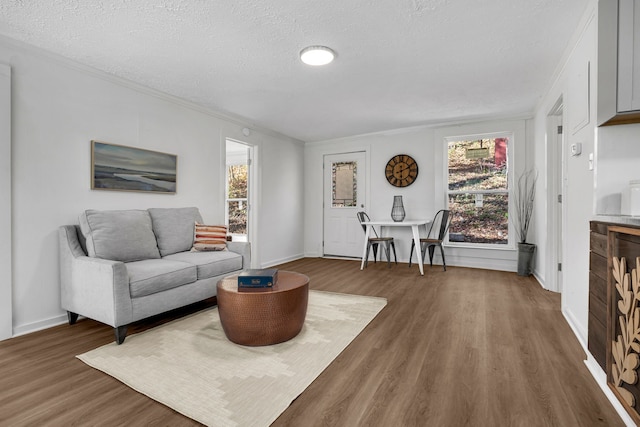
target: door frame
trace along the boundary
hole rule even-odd
[[[322,163],[322,191],[320,195],[321,199],[322,214],[321,218],[322,230],[321,234],[322,250],[321,256],[325,257],[325,247],[324,243],[325,231],[325,195],[327,190],[326,185],[324,165],[326,156],[341,155],[346,155],[354,153],[359,153],[363,152],[365,157],[365,169],[364,173],[365,181],[365,207],[361,208],[366,212],[371,205],[370,200],[371,193],[370,190],[371,186],[370,181],[371,160],[369,147],[355,147],[352,149],[346,150],[326,151],[321,153]]]
[[[251,244],[252,250],[251,264],[250,268],[253,268],[259,264],[256,248],[258,247],[258,223],[257,219],[259,216],[259,195],[261,192],[259,174],[259,146],[245,141],[241,141],[230,137],[224,137],[224,145],[223,186],[223,195],[225,199],[225,219],[227,214],[226,210],[227,182],[226,145],[227,141],[246,146],[248,151],[248,161],[247,216],[247,241]]]
[[[565,235],[567,193],[566,188],[566,130],[563,112],[563,99],[561,95],[547,116],[546,148],[547,164],[547,250],[547,263],[548,269],[545,280],[547,289],[556,292],[562,292],[562,285],[564,276],[563,271],[558,271],[558,264],[564,259]],[[558,199],[558,194],[562,195],[561,209],[557,209]],[[557,130],[558,125],[563,127],[563,135],[558,135]]]

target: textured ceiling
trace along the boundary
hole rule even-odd
[[[247,121],[304,141],[315,141],[439,122],[462,121],[533,112],[589,2],[582,0],[288,0],[89,0],[0,0],[0,34],[31,44],[90,66],[224,113],[242,117]],[[337,52],[336,60],[326,67],[310,67],[300,62],[298,54],[303,47],[316,44],[329,46]]]

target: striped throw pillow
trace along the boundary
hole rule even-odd
[[[227,250],[226,245],[226,240],[227,230],[226,226],[212,225],[205,225],[195,222],[194,243],[192,251],[218,251]]]

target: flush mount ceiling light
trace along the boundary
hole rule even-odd
[[[335,52],[331,49],[327,47],[323,46],[310,46],[303,49],[300,53],[300,57],[302,61],[306,64],[314,66],[326,65],[333,61],[335,56]]]

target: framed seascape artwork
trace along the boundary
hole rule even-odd
[[[102,190],[135,191],[171,194],[176,194],[177,164],[177,155],[170,154],[96,141],[91,141],[91,169],[91,188]]]

